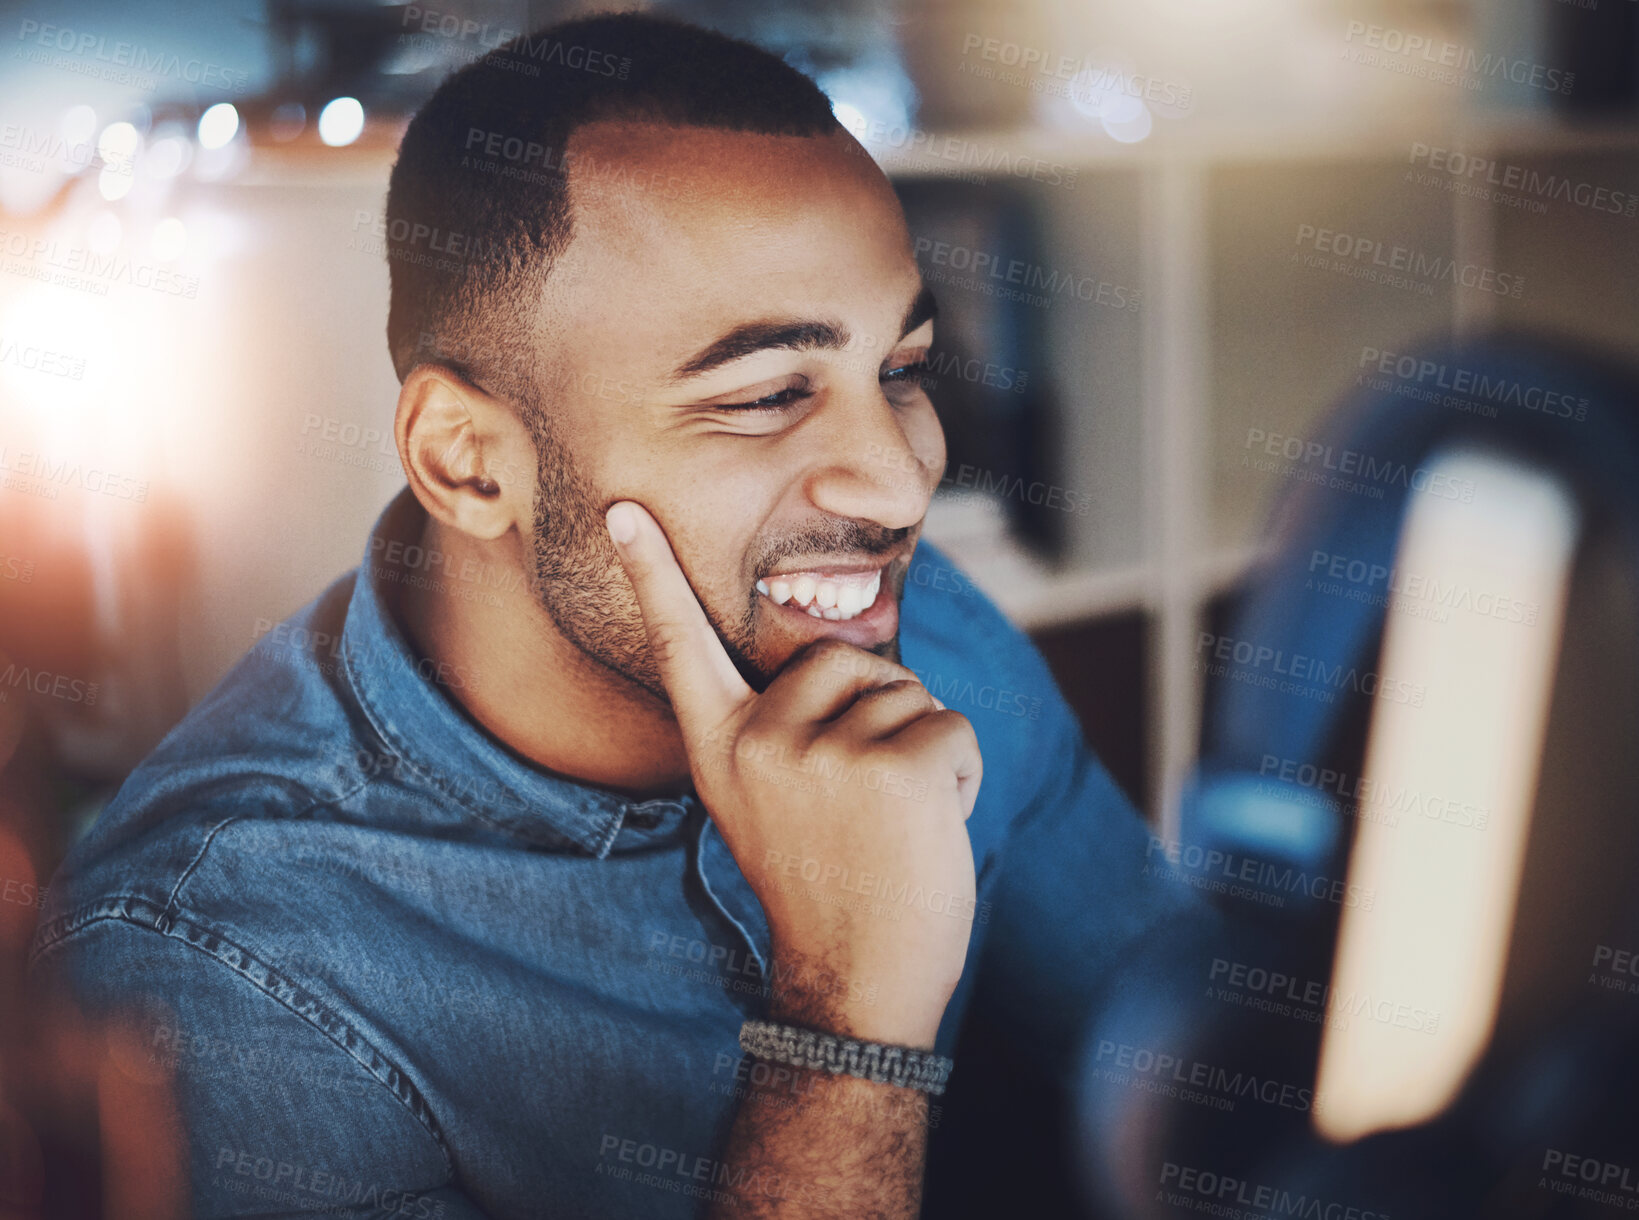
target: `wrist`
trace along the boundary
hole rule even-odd
[[[773,1021],[824,1031],[842,1037],[929,1050],[934,1045],[948,996],[935,1000],[872,988],[866,993],[857,988],[814,987],[807,980],[818,976],[813,972],[783,966],[785,959],[776,956],[767,1015]]]
[[[847,1076],[864,1080],[872,1084],[942,1095],[954,1062],[934,1051],[857,1039],[779,1022],[748,1020],[742,1026],[739,1042],[742,1050],[758,1059],[824,1073],[832,1077]]]

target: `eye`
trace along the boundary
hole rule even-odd
[[[930,372],[930,365],[925,357],[914,362],[885,371],[880,378],[884,381],[894,381],[919,380]]]
[[[915,361],[884,371],[879,377],[891,401],[899,402],[927,389],[925,382],[931,371],[926,355]]]
[[[744,412],[777,412],[791,408],[810,398],[812,394],[808,380],[804,377],[797,377],[784,384],[750,400],[739,402],[714,402],[703,405],[710,411]]]
[[[712,404],[715,410],[742,411],[779,410],[796,405],[811,396],[807,388],[803,387],[790,387],[767,395],[749,402]]]

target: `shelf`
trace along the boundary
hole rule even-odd
[[[1639,122],[1632,119],[1568,122],[1550,115],[1502,113],[1433,114],[1410,110],[1374,112],[1372,123],[1233,118],[1216,120],[1195,116],[1159,120],[1151,137],[1137,144],[1121,144],[1096,129],[1060,130],[1038,127],[907,134],[900,142],[867,142],[864,146],[891,177],[920,182],[984,173],[981,163],[1003,153],[1079,170],[1139,167],[1165,161],[1200,165],[1278,161],[1364,161],[1403,158],[1414,143],[1469,150],[1482,148],[1519,155],[1639,150]],[[935,153],[909,151],[914,140],[919,147],[945,150]],[[992,171],[992,180],[1010,176]]]
[[[1158,613],[1162,605],[1164,574],[1158,565],[1142,563],[1101,567],[1053,568],[1003,531],[1001,505],[975,496],[963,504],[940,496],[928,513],[926,532],[928,540],[941,548],[1016,625],[1029,632],[1131,612]],[[1187,578],[1198,599],[1206,600],[1233,586],[1264,553],[1258,548],[1223,548],[1200,555],[1188,568]]]

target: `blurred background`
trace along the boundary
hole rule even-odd
[[[1158,819],[1174,802],[1197,743],[1201,683],[1194,635],[1259,553],[1261,524],[1284,476],[1246,463],[1248,430],[1304,438],[1338,395],[1428,334],[1513,322],[1629,350],[1639,339],[1639,130],[1635,6],[1625,1],[1159,0],[1134,4],[682,0],[657,7],[775,47],[811,73],[903,191],[924,271],[946,311],[934,389],[951,437],[951,466],[928,529],[1045,649],[1095,744],[1132,797]],[[402,481],[389,430],[396,387],[385,349],[384,184],[404,122],[444,75],[516,33],[579,11],[583,5],[439,0],[437,7],[330,0],[97,4],[7,5],[0,32],[0,646],[14,666],[0,695],[28,720],[57,805],[82,818],[257,636],[355,563],[372,517]],[[1396,248],[1425,267],[1388,284],[1318,265],[1342,250],[1357,271],[1388,265]]]
[[[946,421],[952,460],[927,530],[1041,646],[1102,758],[1159,828],[1174,830],[1205,722],[1202,631],[1217,632],[1274,540],[1265,522],[1303,472],[1265,457],[1314,440],[1340,397],[1407,375],[1401,360],[1431,337],[1513,327],[1639,356],[1639,5],[1623,0],[679,0],[651,7],[752,39],[812,73],[903,194],[923,272],[942,302],[933,395]],[[262,633],[359,560],[368,526],[402,481],[390,431],[397,385],[386,354],[385,186],[408,115],[446,74],[516,34],[598,5],[451,0],[415,5],[333,0],[60,0],[0,7],[0,743],[7,943],[26,938],[43,877],[135,763]]]
[[[843,118],[901,186],[926,274],[946,310],[934,390],[951,436],[951,467],[928,529],[1044,647],[1095,744],[1134,799],[1162,818],[1191,761],[1201,717],[1195,633],[1258,553],[1260,525],[1283,476],[1244,463],[1249,429],[1302,438],[1339,393],[1428,333],[1515,322],[1630,349],[1639,335],[1635,5],[1544,0],[1161,0],[1132,4],[683,0],[657,7],[776,47],[818,78]],[[440,0],[437,7],[320,0],[97,4],[7,5],[0,32],[0,647],[14,666],[2,692],[13,717],[24,709],[57,806],[81,818],[263,631],[357,561],[365,529],[401,480],[389,430],[396,387],[384,345],[387,283],[383,212],[386,177],[405,119],[444,75],[514,34],[579,11],[575,4]],[[1381,284],[1312,264],[1371,242],[1382,265],[1398,247],[1436,271]]]

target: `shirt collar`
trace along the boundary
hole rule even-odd
[[[387,505],[374,525],[354,587],[341,637],[341,658],[348,680],[373,727],[411,767],[406,769],[444,799],[458,803],[480,818],[539,843],[561,847],[565,838],[599,858],[607,856],[628,816],[639,829],[653,826],[657,814],[684,813],[685,798],[639,801],[549,773],[517,756],[465,715],[441,686],[457,691],[466,677],[459,669],[438,669],[432,660],[418,658],[389,611],[383,585],[389,581],[450,579],[440,564],[417,554],[424,511],[407,486]]]

